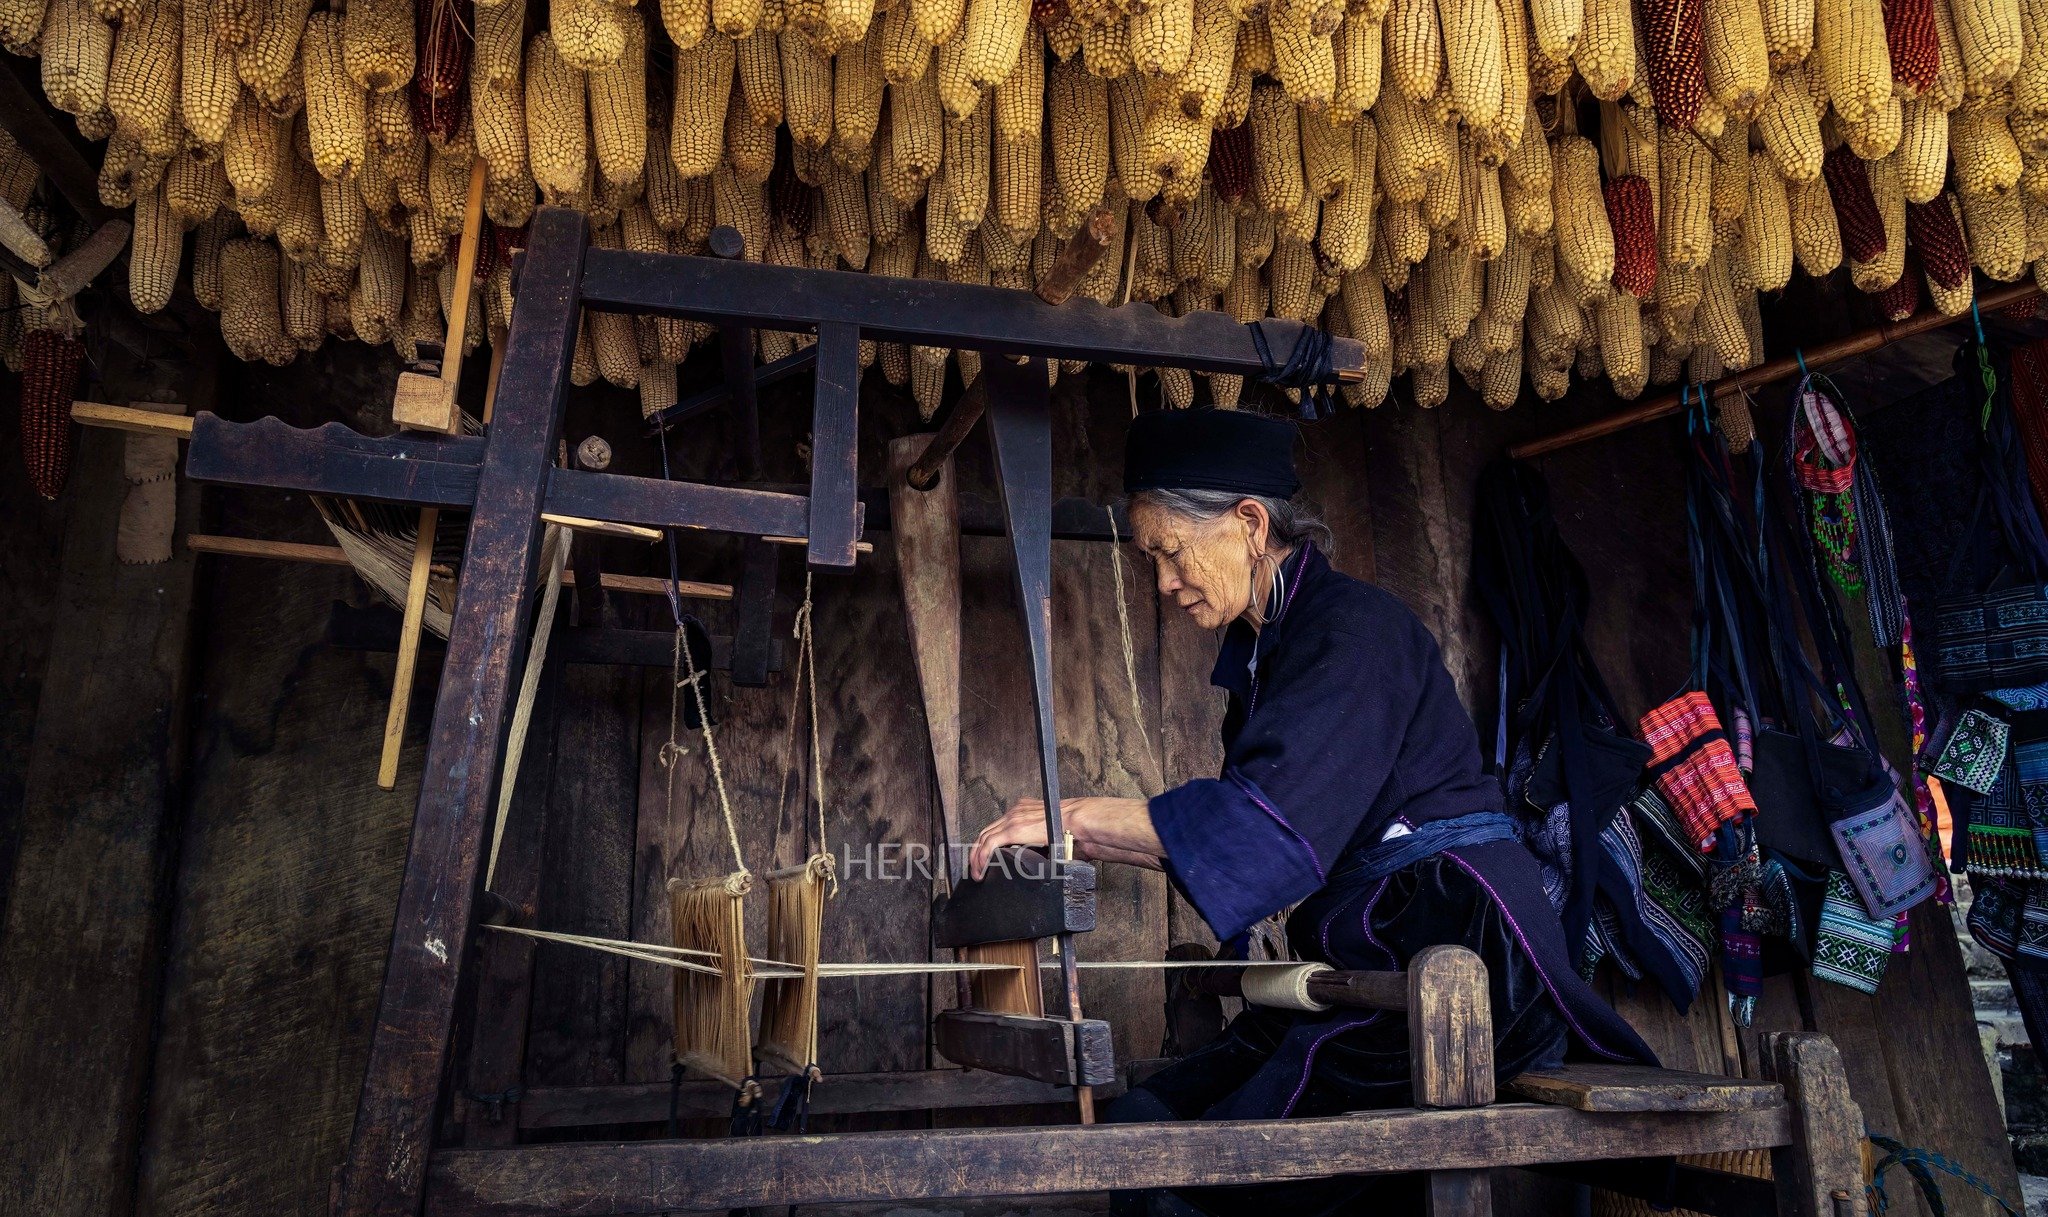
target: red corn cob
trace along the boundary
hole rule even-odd
[[[1870,188],[1865,164],[1845,143],[1826,154],[1823,169],[1835,207],[1844,250],[1851,259],[1863,262],[1873,261],[1888,249],[1884,225]]]
[[[471,47],[471,16],[469,0],[428,0],[426,11],[421,14],[418,37],[421,50],[416,77],[419,92],[425,97],[437,100],[452,99],[460,93],[467,78]]]
[[[1661,123],[1679,130],[1689,130],[1698,118],[1704,100],[1704,80],[1702,64],[1703,32],[1703,0],[1643,0],[1638,9],[1643,19],[1651,89]]]
[[[1889,322],[1899,322],[1911,317],[1919,308],[1921,296],[1918,260],[1910,247],[1905,258],[1904,271],[1896,283],[1875,294],[1875,303]]]
[[[1648,181],[1640,175],[1630,174],[1608,181],[1603,188],[1604,201],[1614,238],[1615,254],[1613,281],[1616,287],[1639,298],[1647,298],[1654,289],[1657,273],[1657,235],[1653,201]]]
[[[1966,281],[1970,273],[1970,262],[1966,244],[1948,196],[1945,192],[1926,204],[1906,203],[1906,231],[1910,256],[1916,253],[1931,279],[1947,290],[1956,290]]]
[[[1211,135],[1211,146],[1208,162],[1214,187],[1219,197],[1228,203],[1235,204],[1243,198],[1250,186],[1253,163],[1253,153],[1249,123],[1241,123],[1234,127],[1214,130]]]
[[[1940,49],[1932,8],[1932,0],[1883,0],[1883,17],[1894,82],[1916,92],[1934,85],[1941,66]]]
[[[45,499],[57,499],[67,479],[72,456],[73,434],[70,410],[85,347],[77,340],[48,329],[30,332],[23,341],[20,401],[22,452],[32,485]]]

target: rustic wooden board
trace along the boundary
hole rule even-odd
[[[24,477],[16,476],[0,477],[0,518],[7,522],[0,530],[0,620],[8,624],[0,633],[0,915],[4,912],[14,873],[15,852],[21,828],[24,786],[56,608],[64,526],[70,510],[70,500],[44,501]],[[21,449],[18,411],[0,411],[0,453],[16,453]],[[0,394],[10,397],[15,391],[11,383]]]
[[[373,782],[392,662],[383,656],[335,651],[321,641],[330,601],[368,596],[350,571],[218,560],[208,568],[188,812],[138,1208],[157,1217],[221,1217],[242,1212],[324,1212],[353,1117],[387,948],[414,792],[379,790]],[[223,494],[236,523],[269,535],[312,541],[325,535],[304,504],[261,492]],[[424,741],[415,733],[403,758],[409,772],[418,772]],[[431,671],[420,682],[430,697]]]
[[[573,665],[564,669],[552,748],[557,759],[549,790],[536,923],[540,929],[610,938],[630,936],[632,846],[641,766],[640,695],[644,680],[641,669]],[[532,1009],[527,1039],[528,1085],[624,1081],[628,970],[659,971],[665,981],[669,971],[567,944],[535,943]]]
[[[1692,1112],[1742,1110],[1775,1106],[1783,1101],[1782,1089],[1767,1083],[1675,1069],[1588,1062],[1519,1075],[1504,1084],[1504,1092],[1526,1100],[1568,1106],[1587,1111],[1647,1111]]]
[[[132,1203],[168,902],[167,865],[176,852],[168,831],[187,740],[194,560],[186,553],[161,566],[125,566],[114,555],[114,534],[128,485],[122,475],[123,436],[91,431],[77,448],[48,645],[48,672],[22,777],[18,858],[0,946],[0,1072],[0,1160],[9,1163],[2,1189],[23,1212],[119,1212]],[[194,519],[197,493],[188,484],[180,489],[180,521]]]

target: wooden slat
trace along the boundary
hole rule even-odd
[[[1785,1143],[1791,1135],[1787,1109],[1711,1114],[1680,1120],[1657,1114],[1601,1115],[1539,1105],[1500,1105],[1476,1109],[1377,1112],[1319,1119],[1204,1121],[984,1129],[526,1147],[501,1151],[448,1151],[436,1156],[431,1175],[428,1211],[438,1217],[529,1217],[573,1211],[582,1217],[742,1207],[1199,1186],[1413,1170],[1424,1151],[1435,1168],[1462,1169],[1682,1153],[1708,1153]]]
[[[1783,1090],[1777,1083],[1641,1066],[1590,1062],[1520,1075],[1504,1084],[1506,1092],[1522,1099],[1599,1112],[1706,1112],[1761,1108],[1783,1102]]]
[[[170,435],[179,438],[189,438],[193,429],[193,418],[182,414],[170,414],[134,407],[76,400],[72,406],[72,419],[84,426],[107,428],[144,434]]]
[[[1493,1038],[1486,967],[1477,954],[1464,947],[1439,945],[1424,948],[1408,962],[1410,1069],[1414,1101],[1418,1108],[1473,1109],[1490,1105],[1495,1096]],[[1445,1169],[1435,1165],[1433,1147],[1418,1154],[1417,1165],[1429,1167],[1425,1182],[1430,1217],[1492,1217],[1491,1175],[1484,1169]]]
[[[345,552],[336,546],[203,534],[186,534],[186,545],[193,551],[240,557],[263,558],[339,566],[350,566]],[[668,580],[662,578],[605,573],[600,576],[601,586],[608,590],[648,595],[666,595]],[[734,593],[730,585],[678,579],[675,584],[678,595],[686,599],[730,600]],[[564,585],[573,585],[573,577],[565,572]]]
[[[809,1109],[813,1115],[924,1111],[1072,1103],[1072,1088],[980,1070],[936,1069],[885,1073],[829,1074],[813,1090]],[[551,1128],[664,1122],[669,1116],[672,1087],[666,1082],[604,1086],[538,1087],[530,1091],[518,1110],[520,1128]],[[679,1114],[685,1118],[721,1118],[730,1113],[732,1090],[720,1082],[686,1078],[681,1090]],[[1109,1098],[1123,1092],[1120,1080],[1113,1080],[1098,1088],[1098,1097]],[[492,935],[490,940],[521,937],[516,935]]]
[[[809,562],[814,566],[848,567],[854,565],[862,515],[856,496],[857,412],[861,374],[859,352],[861,335],[858,325],[841,322],[818,326],[818,358],[812,421],[811,459],[812,475],[808,507]]]
[[[578,309],[576,294],[586,237],[585,219],[575,213],[551,208],[535,216],[502,378],[504,384],[476,485],[484,507],[472,515],[451,635],[429,740],[424,779],[396,912],[393,944],[336,1212],[342,1217],[409,1217],[416,1211],[433,1133],[434,1112],[449,1041],[460,972],[466,961],[484,826],[490,809],[511,679],[524,639],[540,535],[541,487],[552,458]]]
[[[1247,327],[1218,312],[1198,312],[1172,319],[1145,303],[1110,309],[1083,298],[1052,306],[1023,291],[921,279],[880,279],[862,274],[663,254],[592,249],[587,260],[582,290],[589,305],[625,312],[687,317],[715,323],[800,330],[831,322],[859,325],[865,337],[1013,354],[1258,375],[1264,368]],[[1354,339],[1332,338],[1333,360],[1344,379],[1363,379],[1364,348]],[[1295,322],[1262,321],[1271,351],[1284,360],[1304,328]]]
[[[808,536],[808,504],[802,496],[557,468],[549,474],[545,503],[548,512],[653,526],[703,529],[747,535]]]

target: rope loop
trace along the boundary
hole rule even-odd
[[[1302,390],[1301,417],[1311,420],[1333,411],[1335,402],[1334,391],[1339,382],[1334,367],[1333,343],[1329,335],[1314,326],[1303,323],[1288,359],[1283,364],[1274,358],[1264,329],[1265,321],[1246,323],[1263,367],[1261,379],[1277,388]]]

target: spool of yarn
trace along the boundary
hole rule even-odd
[[[1328,963],[1310,962],[1290,967],[1248,967],[1242,975],[1241,992],[1247,1002],[1265,1007],[1313,1012],[1325,1011],[1331,1007],[1310,995],[1308,984],[1311,977],[1334,970]]]

